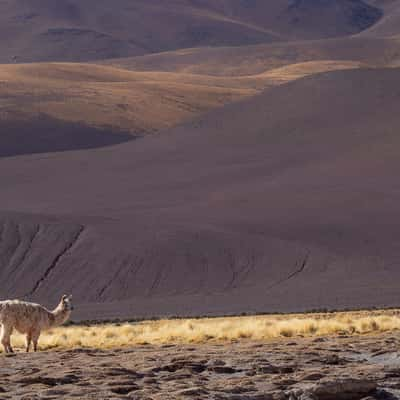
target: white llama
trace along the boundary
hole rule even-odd
[[[56,308],[52,312],[38,304],[16,300],[8,300],[0,302],[0,323],[2,327],[1,335],[0,339],[6,353],[14,353],[9,340],[14,328],[22,334],[26,334],[26,351],[29,352],[32,341],[34,350],[37,351],[38,340],[42,330],[45,330],[63,324],[70,316],[72,309],[71,300],[72,296],[68,296],[64,295]]]

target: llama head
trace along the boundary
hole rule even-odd
[[[73,295],[66,296],[68,295],[63,295],[61,300],[61,304],[63,311],[71,312],[73,309],[72,302],[71,304],[72,296]]]

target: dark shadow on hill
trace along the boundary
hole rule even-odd
[[[362,0],[338,0],[334,1],[328,0],[290,0],[285,14],[281,17],[287,20],[292,26],[296,27],[307,26],[312,27],[316,16],[323,15],[328,12],[332,19],[336,23],[328,24],[324,29],[325,37],[335,37],[358,33],[371,27],[379,21],[383,16],[383,11],[379,8]]]
[[[132,140],[138,137],[125,132],[117,131],[113,131],[112,128],[97,128],[88,126],[82,123],[76,123],[63,121],[45,116],[40,116],[33,119],[0,119],[0,157],[8,157],[27,154],[55,152],[96,148],[114,145]]]

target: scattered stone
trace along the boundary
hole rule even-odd
[[[281,379],[274,381],[274,385],[278,386],[277,387],[277,388],[285,390],[289,387],[298,383],[298,381],[294,379],[288,379],[282,378],[284,379]]]
[[[209,370],[219,374],[233,374],[241,371],[235,369],[235,368],[227,366],[212,366],[207,368]]]
[[[212,361],[211,360],[210,365],[218,366],[222,366],[226,365],[226,362],[222,360],[218,359]]]
[[[139,387],[136,385],[129,385],[131,386],[123,385],[125,386],[120,386],[112,387],[110,390],[112,393],[117,394],[123,395],[128,394],[137,390],[139,390]]]
[[[254,387],[236,386],[234,387],[225,387],[223,390],[224,392],[234,394],[238,394],[250,392],[254,391]]]
[[[144,377],[144,375],[135,371],[130,369],[124,368],[118,367],[120,368],[112,368],[107,371],[107,375],[110,376],[128,376],[133,378],[140,379]]]
[[[68,392],[68,391],[63,389],[53,388],[49,389],[48,389],[42,392],[41,391],[41,396],[58,396],[55,398],[61,398],[69,393]]]
[[[315,372],[313,372],[302,376],[301,379],[301,380],[306,381],[316,381],[321,379],[325,377],[325,375],[321,373]]]
[[[264,394],[256,394],[246,395],[242,394],[222,395],[217,395],[213,398],[216,400],[288,400],[284,397],[280,398],[276,397],[272,394],[270,393],[266,393]]]
[[[190,379],[192,376],[192,375],[189,371],[188,373],[182,372],[175,372],[177,373],[172,373],[162,379],[165,381],[184,380]]]
[[[292,366],[277,366],[269,364],[265,365],[261,365],[256,367],[256,369],[257,373],[266,374],[286,374],[293,373],[296,369]]]
[[[391,350],[387,349],[383,350],[385,349],[381,349],[377,351],[374,351],[371,355],[372,357],[376,357],[377,356],[386,354],[391,353]]]
[[[63,377],[55,378],[43,376],[38,375],[40,376],[35,376],[25,377],[18,380],[17,382],[24,386],[26,386],[36,384],[42,384],[48,386],[54,386],[67,384],[71,384],[76,382],[80,379],[79,378],[73,375],[67,375]]]
[[[340,357],[336,354],[331,354],[320,360],[324,363],[328,365],[343,365],[352,362],[344,358]]]
[[[307,389],[289,393],[293,400],[304,400],[308,399],[319,400],[349,400],[360,399],[365,396],[369,395],[377,389],[377,383],[367,379],[339,378],[336,379],[327,379]]]
[[[158,380],[156,378],[152,377],[147,377],[143,379],[143,383],[147,385],[151,385],[159,383],[158,382]]]
[[[176,393],[177,395],[186,396],[197,396],[206,395],[208,392],[202,388],[198,388],[194,387],[195,388],[184,389],[177,392]]]
[[[200,373],[206,370],[208,368],[205,364],[197,362],[182,361],[178,361],[176,362],[172,362],[168,364],[162,366],[158,366],[151,369],[151,371],[155,373],[164,372],[168,372],[172,373],[183,369],[191,370],[189,371],[196,373]]]
[[[384,369],[385,377],[388,378],[396,378],[400,377],[400,368],[386,368]]]

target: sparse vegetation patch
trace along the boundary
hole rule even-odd
[[[278,315],[212,318],[192,319],[177,319],[153,321],[146,321],[135,323],[113,323],[87,326],[77,325],[55,328],[42,335],[41,342],[42,349],[85,347],[92,348],[114,348],[128,346],[148,344],[187,343],[203,343],[211,341],[264,340],[304,336],[353,335],[369,334],[392,331],[400,329],[400,316],[397,310],[384,311],[323,313],[312,314]],[[14,340],[16,347],[22,348],[24,344],[24,337],[16,335]]]

